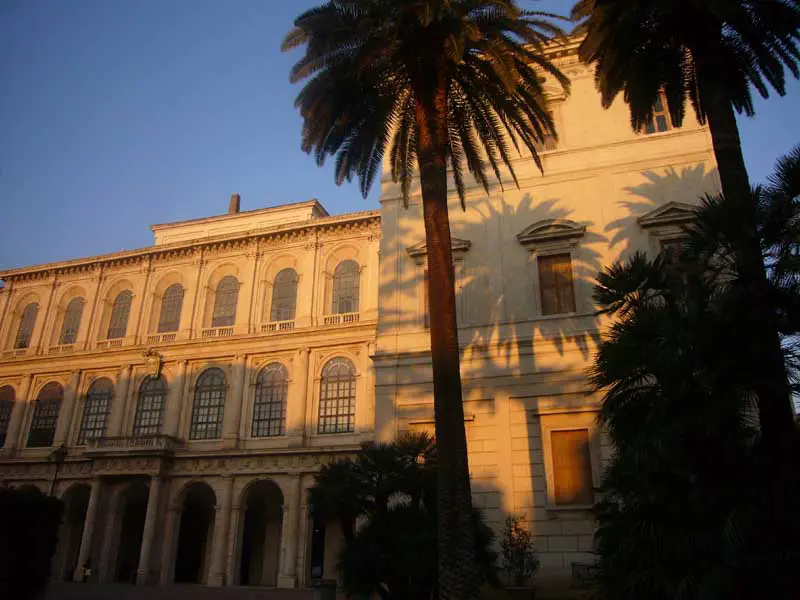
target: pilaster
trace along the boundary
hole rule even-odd
[[[150,582],[151,551],[154,541],[162,480],[161,476],[151,477],[149,489],[148,499],[138,568],[137,573],[137,584],[145,584]]]
[[[53,446],[57,448],[63,444],[66,445],[69,441],[69,435],[70,429],[73,419],[81,374],[80,370],[72,372],[68,384],[64,392],[64,399],[58,416],[56,430],[54,436]]]
[[[4,452],[7,456],[13,456],[24,443],[22,439],[22,428],[28,408],[31,404],[28,398],[32,382],[33,376],[29,374],[23,377],[13,408],[7,432],[6,441]]]
[[[95,522],[97,517],[101,487],[101,479],[95,478],[92,483],[87,511],[85,517],[83,531],[80,544],[77,562],[73,577],[74,582],[83,581],[83,566],[90,560],[91,546]]]
[[[107,429],[109,437],[117,437],[122,435],[122,430],[125,410],[132,371],[132,365],[127,365],[120,370],[119,378],[115,390],[114,396],[112,401],[109,422]]]
[[[302,348],[296,353],[292,370],[292,377],[287,400],[287,433],[290,445],[299,446],[304,445],[305,431],[306,409],[308,390],[310,348]]]
[[[166,403],[163,427],[164,433],[169,436],[178,437],[179,426],[180,422],[181,407],[185,401],[184,394],[187,364],[188,360],[179,360],[177,363],[177,369],[174,379],[169,384],[169,389]]]
[[[233,476],[228,476],[223,481],[223,488],[220,502],[216,508],[216,515],[212,545],[211,563],[208,576],[208,586],[221,587],[228,584],[227,577],[228,569],[227,560],[228,530],[230,522],[234,480]]]
[[[231,400],[228,402],[223,415],[223,435],[225,448],[237,448],[239,439],[239,427],[244,397],[247,357],[246,355],[237,355],[232,366]]]
[[[301,474],[294,474],[289,476],[288,497],[284,504],[282,531],[281,538],[282,542],[280,566],[280,571],[277,582],[277,588],[294,588],[298,586],[297,571],[298,528],[301,511]]]

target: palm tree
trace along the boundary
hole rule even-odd
[[[747,231],[739,252],[740,275],[748,290],[749,318],[737,328],[743,334],[739,346],[748,351],[761,377],[754,383],[762,429],[772,460],[776,484],[788,476],[794,427],[789,388],[783,363],[776,314],[765,309],[769,304],[769,288],[757,233],[757,207],[752,200],[734,112],[754,115],[751,88],[768,98],[770,86],[782,96],[785,92],[785,70],[799,76],[800,2],[793,0],[579,0],[573,9],[573,19],[584,20],[579,28],[586,34],[578,52],[583,60],[596,63],[596,76],[605,108],[622,92],[630,109],[632,127],[638,131],[651,119],[656,98],[663,90],[674,125],[681,126],[688,99],[699,121],[709,125],[724,196],[727,200],[738,199]]]
[[[438,472],[439,534],[439,591],[442,598],[474,599],[478,592],[468,464],[462,400],[448,204],[448,165],[463,208],[465,193],[465,168],[488,191],[487,163],[499,182],[503,177],[502,168],[516,184],[511,151],[525,148],[541,168],[536,146],[548,135],[555,135],[553,122],[547,111],[542,84],[543,75],[549,75],[567,89],[568,79],[543,55],[544,46],[561,33],[545,14],[522,11],[514,0],[332,0],[300,15],[283,43],[284,51],[305,45],[305,54],[292,68],[291,81],[308,80],[295,101],[304,121],[301,147],[320,163],[334,155],[336,183],[358,177],[362,194],[366,195],[388,150],[392,180],[399,183],[407,204],[416,170],[420,180],[428,259],[431,350],[434,382],[434,410],[441,465]]]
[[[768,275],[770,311],[778,315],[779,332],[789,343],[800,333],[800,265],[797,248],[800,218],[800,146],[780,161],[767,186],[755,188],[745,201],[706,197],[680,251],[670,250],[651,261],[639,253],[624,264],[613,265],[599,275],[594,300],[615,319],[595,358],[594,383],[605,392],[600,416],[617,450],[605,474],[598,506],[598,581],[602,597],[612,600],[643,598],[710,598],[793,597],[800,584],[796,567],[800,554],[796,542],[800,529],[797,512],[798,488],[796,478],[781,482],[782,507],[769,496],[771,474],[762,468],[764,449],[751,423],[753,381],[761,377],[749,354],[740,348],[740,323],[748,318],[750,290],[742,277],[741,246],[751,230],[743,217],[749,206],[756,206],[758,236]],[[797,347],[784,342],[786,369],[797,381]]]

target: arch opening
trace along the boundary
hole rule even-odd
[[[178,528],[178,539],[175,560],[174,581],[184,583],[204,583],[210,558],[212,531],[214,526],[216,497],[212,489],[206,484],[197,483],[189,486],[184,492]]]
[[[64,504],[64,511],[61,525],[59,529],[57,547],[53,567],[53,578],[70,581],[77,566],[78,557],[90,495],[90,486],[83,484],[77,484],[69,488],[62,497]]]
[[[136,583],[136,578],[140,555],[149,491],[147,485],[141,481],[129,485],[120,499],[121,520],[120,522],[119,539],[114,577],[116,582],[131,583]]]
[[[240,525],[239,538],[239,548],[238,583],[242,585],[263,586],[276,586],[279,568],[283,514],[283,495],[279,487],[272,480],[261,480],[252,484],[243,495],[242,507],[244,516]]]

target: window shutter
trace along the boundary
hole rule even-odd
[[[578,430],[558,431],[551,431],[551,448],[553,463],[554,500],[556,505],[590,505],[593,501],[592,481],[589,437],[587,428]]]

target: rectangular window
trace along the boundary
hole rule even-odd
[[[650,134],[667,131],[672,128],[665,95],[661,91],[657,97],[656,101],[653,108],[653,116],[645,127],[645,133]]]
[[[548,133],[545,133],[543,141],[535,143],[535,146],[538,153],[554,150],[557,148],[557,140],[555,136]],[[548,111],[549,116],[550,116],[554,123],[554,126],[557,126],[556,121],[555,115],[554,111]]]
[[[575,304],[574,289],[572,273],[571,258],[569,254],[557,254],[559,255],[542,256],[538,257],[539,282],[542,308],[542,314],[549,315],[575,312]]]
[[[555,504],[561,506],[584,506],[593,504],[593,490],[589,436],[588,429],[551,431],[551,447],[553,467],[553,496]]]

